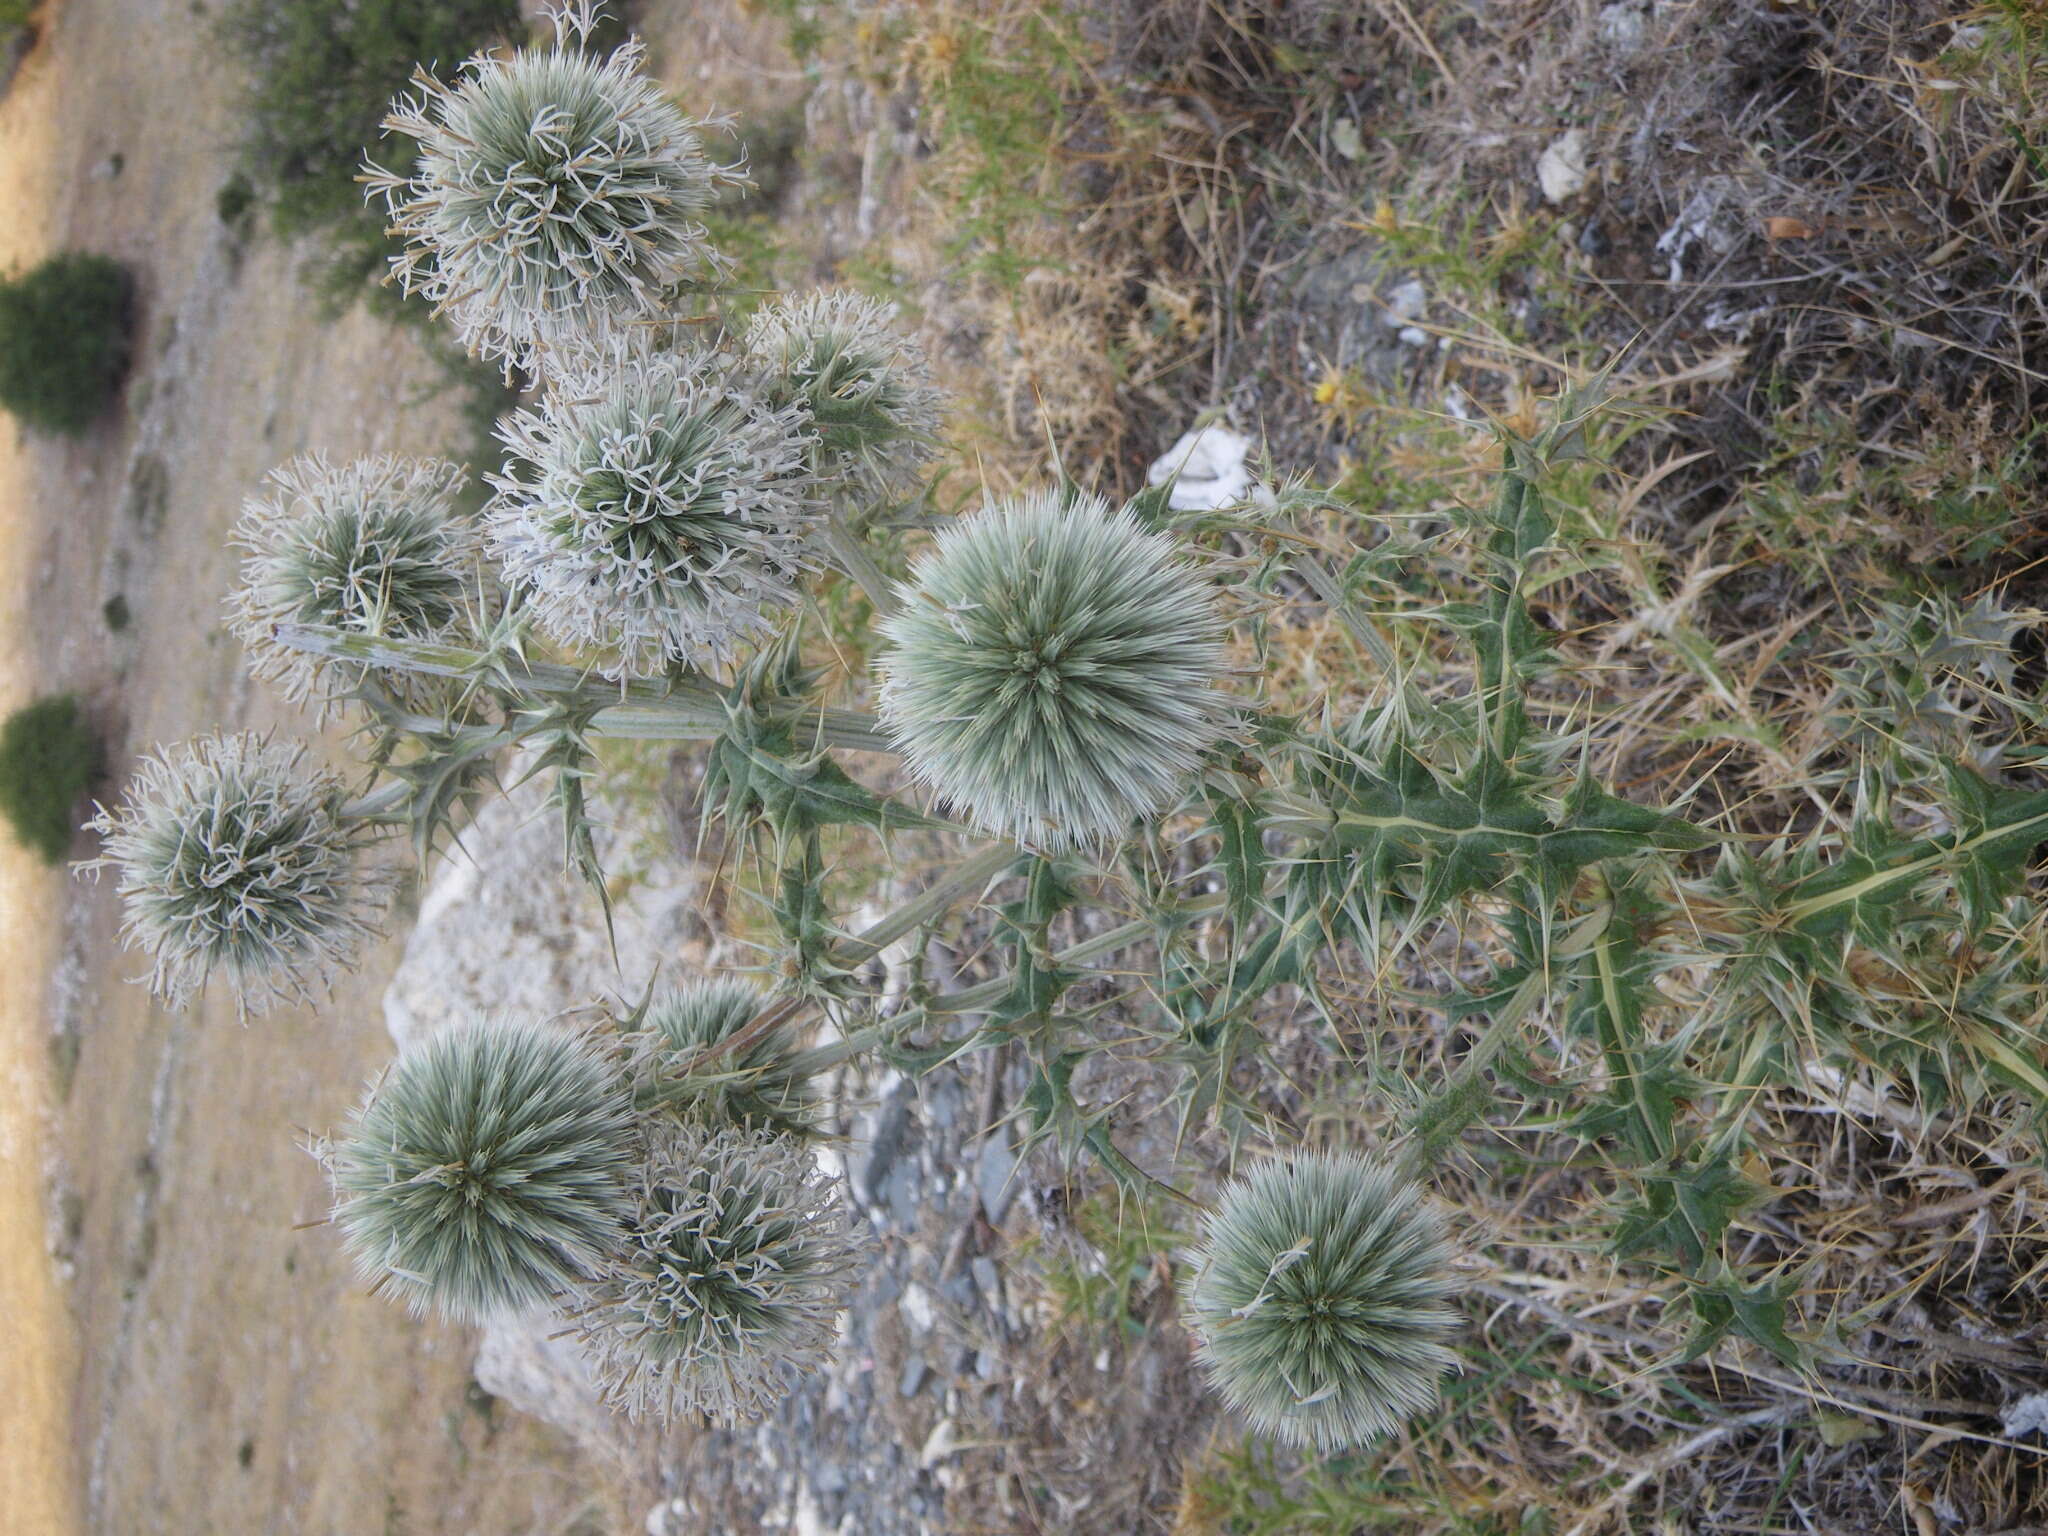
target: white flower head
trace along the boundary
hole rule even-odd
[[[1183,1288],[1187,1324],[1198,1337],[1197,1359],[1213,1387],[1257,1432],[1328,1454],[1368,1444],[1436,1403],[1442,1376],[1457,1363],[1451,1341],[1458,1324],[1451,1247],[1439,1214],[1395,1170],[1354,1154],[1313,1152],[1266,1163],[1232,1182],[1204,1221]]]
[[[124,905],[123,937],[152,958],[151,988],[180,1009],[215,971],[225,972],[245,1010],[260,1013],[279,1001],[304,999],[314,982],[346,967],[372,927],[385,885],[356,867],[367,827],[342,815],[343,790],[335,776],[308,766],[303,748],[240,734],[204,737],[143,759],[117,812],[100,807],[90,825],[103,839],[104,854],[85,869],[115,868]]]
[[[803,1372],[814,1372],[830,1360],[838,1317],[852,1285],[858,1250],[836,1184],[801,1141],[787,1135],[682,1122],[650,1130],[646,1158],[627,1178],[632,1205],[623,1242],[580,1289],[567,1311],[605,1401],[635,1417],[699,1413],[726,1424],[759,1418]]]
[[[462,627],[478,580],[480,539],[476,524],[455,505],[465,471],[445,462],[384,456],[357,459],[336,468],[318,454],[293,459],[267,476],[266,494],[247,501],[232,540],[246,554],[238,583],[227,600],[229,622],[256,676],[279,683],[290,699],[331,698],[359,684],[364,667],[291,649],[274,639],[278,625],[324,625],[356,634],[411,639],[439,639]]]
[[[645,48],[636,38],[602,59],[585,50],[598,13],[594,0],[566,0],[555,8],[553,46],[470,58],[452,86],[418,72],[415,95],[396,102],[383,127],[416,140],[421,152],[410,177],[369,166],[365,178],[408,246],[391,266],[405,292],[421,294],[449,319],[462,343],[477,355],[532,367],[559,344],[659,316],[674,284],[720,266],[700,218],[723,187],[747,184],[743,169],[715,164],[706,153],[703,132],[724,122],[689,118],[641,70]]]
[[[420,1313],[430,1309],[471,1322],[552,1301],[598,1267],[618,1242],[627,1201],[624,1177],[636,1147],[631,1102],[608,1055],[590,1041],[547,1021],[476,1020],[445,1029],[399,1059],[370,1089],[346,1135],[326,1151],[338,1222],[360,1273]]]
[[[1042,492],[992,505],[939,532],[937,546],[915,564],[901,607],[880,626],[891,647],[881,659],[880,718],[915,774],[987,831],[1055,851],[1113,841],[1137,820],[1170,810],[1225,729],[1229,701],[1216,685],[1225,668],[1224,628],[1211,587],[1166,536],[1145,530],[1128,510],[1113,510],[1099,497]]]
[[[747,354],[761,373],[763,393],[773,401],[799,400],[807,407],[817,440],[820,472],[846,476],[866,488],[882,493],[905,485],[935,455],[942,396],[932,382],[923,350],[893,323],[893,307],[849,290],[815,292],[769,304],[755,314],[744,339]]]
[[[514,458],[491,482],[497,493],[486,513],[486,541],[510,585],[529,591],[539,627],[562,643],[598,648],[600,665],[610,676],[679,661],[701,665],[726,660],[744,643],[768,636],[817,562],[809,542],[822,514],[806,462],[810,440],[799,406],[771,407],[736,386],[707,357],[644,353],[621,347],[581,358],[534,408],[515,413],[499,429]]]

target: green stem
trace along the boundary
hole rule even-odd
[[[1499,1008],[1493,1010],[1490,1024],[1446,1081],[1442,1090],[1411,1116],[1404,1127],[1405,1145],[1396,1160],[1396,1168],[1406,1180],[1423,1179],[1442,1152],[1447,1136],[1452,1137],[1484,1107],[1476,1103],[1463,1112],[1463,1124],[1433,1124],[1425,1134],[1421,1123],[1437,1117],[1446,1106],[1455,1109],[1463,1099],[1469,1102],[1481,1076],[1525,1019],[1548,994],[1554,977],[1549,965],[1532,970]],[[1567,961],[1585,953],[1603,937],[1614,914],[1611,903],[1603,903],[1567,928],[1551,952],[1550,961]]]
[[[851,969],[880,953],[898,939],[940,916],[964,895],[978,892],[1023,856],[1023,850],[1006,840],[992,843],[956,866],[937,882],[875,924],[834,948],[830,959],[839,966]]]
[[[362,796],[344,803],[338,813],[341,819],[371,821],[386,819],[390,813],[403,807],[412,794],[411,786],[400,780],[393,780]]]
[[[1347,594],[1339,576],[1319,554],[1302,556],[1292,563],[1316,594],[1361,644],[1381,671],[1390,677],[1398,674],[1396,658],[1387,641]]]
[[[869,553],[863,541],[845,523],[836,511],[829,514],[822,527],[825,545],[842,570],[860,586],[872,605],[878,618],[892,614],[898,605],[892,583]]]
[[[386,669],[462,679],[482,679],[515,691],[601,704],[592,728],[615,737],[673,740],[711,739],[722,733],[729,719],[725,695],[714,683],[698,678],[604,680],[578,668],[426,641],[352,634],[322,626],[279,625],[274,632],[275,641],[290,649]],[[841,750],[893,753],[894,749],[872,716],[852,711],[806,707],[793,722],[798,739]]]
[[[801,1053],[792,1059],[791,1070],[808,1074],[828,1070],[902,1035],[931,1018],[977,1012],[998,1003],[1012,987],[1013,977],[1007,973],[985,982],[953,992],[864,1027],[840,1039]],[[1053,957],[1052,965],[1065,967],[1108,954],[1157,935],[1161,925],[1158,917],[1139,918],[1063,949]],[[1224,911],[1229,897],[1220,892],[1178,903],[1173,914],[1178,921],[1191,921]]]

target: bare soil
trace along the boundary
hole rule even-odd
[[[0,1040],[0,1296],[10,1339],[0,1358],[0,1527],[10,1532],[557,1532],[606,1523],[575,1452],[543,1426],[499,1411],[472,1390],[466,1332],[420,1322],[364,1292],[324,1227],[325,1181],[299,1141],[343,1118],[365,1078],[391,1055],[378,1006],[396,945],[368,954],[328,1006],[239,1023],[225,994],[171,1017],[131,982],[140,960],[119,947],[114,890],[36,866],[11,846],[1,857],[0,943],[9,975]],[[79,441],[40,440],[0,426],[0,706],[60,688],[81,692],[108,743],[110,797],[142,751],[213,729],[309,730],[247,681],[217,616],[235,563],[225,539],[242,501],[270,466],[302,450],[434,452],[464,440],[440,367],[415,343],[359,310],[326,324],[297,277],[298,254],[261,240],[242,248],[215,213],[237,132],[237,76],[212,39],[204,8],[146,0],[71,0],[51,8],[0,109],[0,261],[22,265],[64,248],[104,251],[132,265],[142,293],[137,359],[120,408]],[[118,596],[129,617],[117,630],[105,606]]]

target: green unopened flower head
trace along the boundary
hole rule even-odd
[[[636,38],[602,59],[585,50],[598,10],[591,0],[565,0],[555,8],[553,46],[471,58],[453,86],[418,72],[415,95],[396,102],[383,127],[418,141],[420,154],[410,177],[368,166],[366,179],[408,245],[391,263],[397,281],[432,302],[471,351],[531,367],[555,347],[661,315],[665,293],[676,283],[717,264],[699,218],[724,186],[746,184],[744,171],[712,162],[702,136],[714,123],[688,118],[642,70],[644,48]]]
[[[800,581],[816,561],[809,542],[821,515],[805,459],[810,442],[799,406],[772,407],[731,384],[708,358],[616,348],[568,367],[536,408],[515,413],[499,430],[515,458],[492,482],[497,493],[486,515],[486,538],[510,585],[528,590],[538,625],[559,642],[599,648],[599,665],[614,675],[677,661],[701,665],[726,660],[743,643],[764,638],[800,596]]]
[[[364,668],[286,648],[274,639],[279,624],[320,625],[364,635],[413,639],[440,639],[460,627],[477,588],[480,542],[475,525],[454,504],[464,476],[460,467],[437,461],[377,456],[334,467],[318,454],[297,458],[271,472],[265,495],[247,501],[232,540],[246,553],[238,584],[227,599],[230,622],[256,676],[278,682],[293,700],[342,694],[359,684]]]
[[[799,1135],[810,1129],[813,1101],[808,1078],[791,1070],[796,1038],[786,1023],[760,1032],[732,1049],[717,1049],[749,1029],[771,1002],[765,993],[741,980],[706,980],[671,988],[654,997],[628,1039],[637,1078],[647,1094],[687,1112],[703,1112],[715,1121]]]
[[[892,324],[890,307],[870,297],[844,290],[816,292],[767,305],[754,316],[746,335],[746,351],[763,376],[763,393],[776,402],[801,401],[817,437],[818,468],[822,474],[843,475],[878,493],[905,485],[935,453],[940,401],[921,348]]]
[[[1369,1443],[1435,1403],[1442,1374],[1456,1362],[1448,1341],[1455,1327],[1449,1245],[1438,1217],[1394,1171],[1355,1155],[1314,1153],[1267,1164],[1233,1183],[1204,1222],[1184,1288],[1187,1322],[1199,1339],[1197,1357],[1220,1396],[1257,1431],[1288,1443],[1330,1452]]]
[[[99,807],[90,826],[103,838],[103,854],[86,869],[115,868],[124,908],[123,936],[152,959],[151,988],[175,1007],[183,1007],[215,971],[225,974],[245,1011],[261,1012],[281,1000],[298,1000],[352,958],[382,901],[383,883],[358,869],[358,855],[369,829],[343,814],[344,792],[337,778],[306,763],[304,749],[240,734],[204,737],[142,759],[118,810]]]
[[[685,1120],[650,1131],[647,1156],[631,1176],[633,1207],[624,1244],[581,1289],[569,1312],[606,1401],[634,1416],[697,1413],[726,1424],[757,1418],[789,1390],[790,1382],[827,1361],[836,1335],[835,1322],[852,1284],[856,1250],[836,1187],[798,1139],[767,1132],[712,1128]]]
[[[985,829],[1054,851],[1123,835],[1133,821],[1169,809],[1224,728],[1226,702],[1215,686],[1224,666],[1223,626],[1208,586],[1163,537],[1096,497],[1040,493],[990,506],[939,534],[936,548],[917,563],[900,609],[880,626],[891,645],[882,660],[881,718],[915,774]]]
[[[370,1090],[346,1135],[328,1153],[338,1220],[360,1273],[404,1299],[417,1314],[431,1307],[455,1319],[472,1320],[556,1300],[617,1246],[628,1207],[626,1176],[635,1152],[631,1103],[613,1063],[585,1039],[549,1022],[483,1022],[452,1026],[406,1054]]]

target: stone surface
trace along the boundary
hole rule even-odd
[[[1537,169],[1538,179],[1545,198],[1553,204],[1562,204],[1576,196],[1584,187],[1588,179],[1586,134],[1581,130],[1572,128],[1547,146],[1539,158]]]
[[[703,926],[694,913],[699,893],[695,873],[679,863],[661,861],[612,897],[616,965],[596,892],[564,866],[560,823],[546,804],[545,786],[535,782],[487,804],[434,871],[420,905],[415,928],[384,1001],[386,1027],[403,1051],[454,1020],[484,1013],[551,1014],[609,997],[638,998],[657,969],[674,981],[704,962]]]
[[[1215,510],[1241,503],[1251,486],[1251,476],[1244,463],[1251,446],[1250,439],[1222,425],[1212,425],[1187,432],[1148,468],[1148,483],[1158,485],[1174,479],[1168,502],[1174,510]]]

